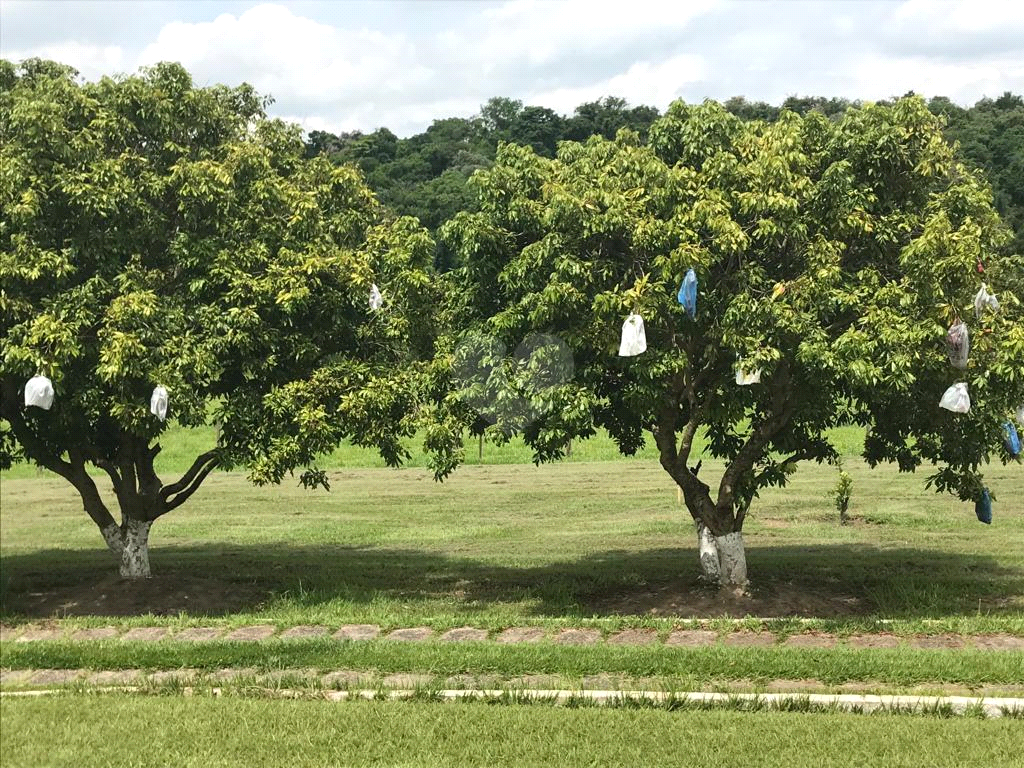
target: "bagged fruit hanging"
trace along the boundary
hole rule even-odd
[[[629,315],[622,327],[619,356],[627,357],[642,354],[647,348],[644,324],[643,319],[636,313]]]
[[[687,271],[677,296],[679,302],[684,308],[691,319],[695,318],[697,298],[697,276],[692,268]]]
[[[940,401],[940,407],[956,413],[967,413],[970,409],[970,400],[967,385],[966,383],[956,383],[948,388],[943,395]]]
[[[970,346],[969,333],[967,326],[962,322],[956,322],[949,329],[946,336],[946,341],[949,360],[954,367],[962,369],[967,367],[968,358]]]
[[[165,421],[168,407],[168,394],[166,389],[162,386],[158,386],[152,391],[150,409],[152,414],[156,415],[161,422]]]
[[[1010,455],[1015,457],[1019,455],[1021,451],[1021,444],[1019,435],[1015,427],[1012,422],[1008,421],[1004,424],[1005,439],[1004,437],[1004,445]]]
[[[45,376],[37,375],[29,380],[26,384],[24,393],[25,397],[25,405],[38,407],[44,410],[49,410],[52,404],[54,397],[54,391],[51,380]]]
[[[980,522],[987,524],[991,524],[992,520],[992,504],[989,489],[984,488],[980,497],[975,504],[975,510],[977,518]]]

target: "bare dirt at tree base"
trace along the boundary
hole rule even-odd
[[[638,589],[613,595],[594,595],[583,603],[597,614],[630,615],[644,615],[687,618],[731,617],[740,618],[751,616],[770,618],[779,617],[812,616],[825,618],[866,615],[870,610],[859,597],[851,595],[842,595],[831,592],[817,593],[802,585],[775,584],[768,588],[756,588],[745,593],[698,584],[668,584],[655,589]]]
[[[217,579],[172,574],[139,581],[128,581],[113,575],[89,582],[44,589],[36,588],[26,592],[10,591],[3,612],[37,618],[58,618],[80,616],[129,616],[146,615],[167,616],[185,613],[192,615],[220,615],[251,609],[269,596],[257,586]]]

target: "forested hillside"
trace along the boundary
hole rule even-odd
[[[521,101],[496,96],[482,106],[479,114],[469,118],[447,118],[434,121],[423,133],[401,139],[384,126],[371,133],[354,132],[337,135],[317,130],[308,134],[307,149],[310,155],[325,154],[336,163],[356,163],[379,198],[398,214],[415,216],[433,232],[458,211],[473,209],[476,200],[466,181],[476,169],[491,165],[500,141],[527,145],[543,156],[552,157],[560,140],[583,141],[594,134],[610,138],[623,126],[639,132],[643,138],[660,111],[650,106],[632,106],[617,96],[582,104],[568,117],[545,107],[524,105]],[[940,96],[930,100],[928,109],[947,118],[946,138],[959,144],[961,154],[972,165],[985,171],[994,189],[996,208],[1016,235],[1010,249],[1024,254],[1024,98],[1007,92],[997,99],[984,98],[968,109]],[[726,109],[744,119],[774,121],[784,108],[801,114],[816,110],[834,118],[859,102],[839,98],[801,97],[788,97],[780,106],[733,97],[724,103]],[[436,264],[442,271],[454,267],[454,257],[439,243]]]

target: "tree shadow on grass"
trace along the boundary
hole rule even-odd
[[[47,550],[0,559],[0,618],[10,621],[25,617],[168,615],[217,616],[261,610],[317,613],[317,609],[339,601],[354,605],[383,601],[420,616],[443,607],[468,615],[497,603],[520,603],[523,616],[649,615],[666,617],[771,616],[930,618],[972,614],[1019,615],[1024,605],[1024,566],[1011,567],[990,556],[920,549],[881,550],[852,544],[805,547],[748,546],[748,563],[752,584],[749,595],[737,597],[699,583],[694,549],[670,548],[641,551],[608,551],[569,561],[522,567],[419,550],[289,545],[228,546],[206,545],[156,548],[151,555],[155,577],[141,584],[120,581],[112,557],[103,550]]]

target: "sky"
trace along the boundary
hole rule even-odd
[[[612,95],[663,110],[676,98],[692,102],[741,96],[776,104],[792,94],[874,100],[915,92],[928,96],[942,95],[964,105],[1009,91],[1024,95],[1024,3],[1019,0],[664,0],[478,0],[374,0],[243,2],[235,0],[0,0],[0,56],[14,61],[37,55],[75,66],[86,79],[135,71],[141,66],[167,60],[184,63],[199,84],[247,82],[275,99],[270,114],[300,123],[306,130],[371,131],[383,125],[403,137],[421,132],[435,119],[473,116],[489,98],[502,95],[570,115],[578,104]]]

